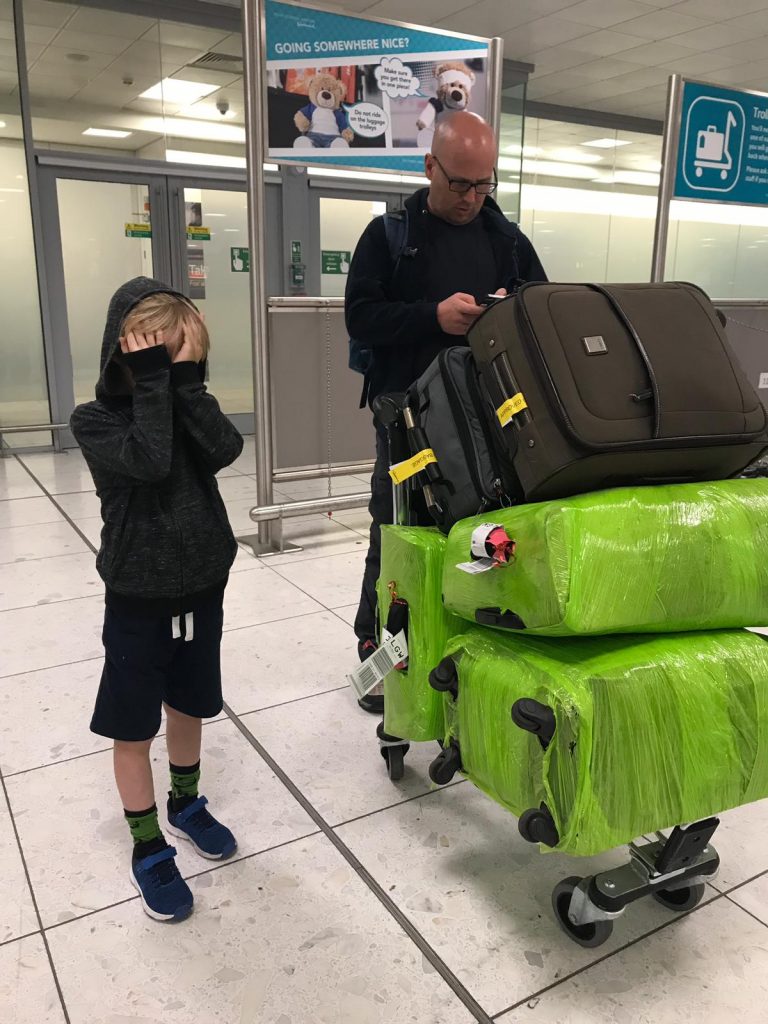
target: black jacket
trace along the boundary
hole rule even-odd
[[[237,548],[214,474],[236,460],[244,443],[203,383],[205,366],[191,362],[172,363],[163,345],[124,355],[119,346],[120,328],[127,314],[140,300],[153,293],[172,291],[161,283],[141,276],[121,287],[111,299],[102,345],[101,366],[95,401],[76,407],[70,425],[91,471],[100,501],[104,525],[96,566],[107,587],[107,603],[150,612],[177,614],[194,609],[195,602],[225,585]],[[131,392],[120,364],[129,368],[135,382]]]
[[[373,350],[373,363],[368,379],[370,400],[380,393],[403,391],[423,373],[441,349],[461,343],[461,338],[445,335],[437,321],[437,302],[424,301],[426,274],[427,188],[413,194],[405,203],[409,223],[407,246],[394,268],[391,259],[382,216],[372,220],[360,238],[350,266],[345,293],[346,324],[349,335]],[[483,218],[491,239],[499,279],[509,292],[521,281],[547,281],[546,275],[531,243],[518,227],[507,220],[494,200],[487,197],[479,215]]]

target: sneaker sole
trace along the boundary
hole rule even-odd
[[[208,860],[222,860],[227,859],[233,855],[237,849],[237,843],[233,846],[231,850],[218,854],[209,853],[200,848],[188,834],[170,823],[170,820],[167,824],[167,831],[177,837],[188,841],[199,855]]]
[[[166,915],[160,913],[152,909],[146,902],[143,893],[131,867],[129,874],[129,879],[137,891],[144,911],[149,917],[157,921],[164,922],[179,922],[184,920],[190,916],[193,910],[193,904],[183,908],[174,914]]]

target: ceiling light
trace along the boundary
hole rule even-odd
[[[0,121],[0,128],[4,128],[7,127],[7,123],[3,121]]]
[[[631,144],[631,140],[620,140],[613,138],[603,138],[581,143],[581,145],[605,149],[614,148]]]
[[[217,90],[221,86],[173,78],[164,78],[163,80],[140,94],[139,98],[143,99],[162,100],[172,103],[185,104],[191,104]]]
[[[523,160],[523,174],[553,177],[561,177],[575,179],[594,179],[594,169],[574,164],[542,160]]]
[[[90,127],[81,133],[86,136],[92,136],[108,138],[117,138],[121,139],[129,137],[133,133],[129,131],[113,130]]]
[[[428,184],[428,179],[422,176],[403,174],[389,174],[337,169],[328,167],[319,166],[308,168],[308,175],[313,176],[344,178],[350,180],[355,180],[377,182],[386,182],[392,184],[416,184],[423,185]]]
[[[26,190],[19,188],[13,188],[1,187],[0,192],[5,193],[22,193]]]
[[[175,117],[143,117],[140,123],[140,129],[149,132],[190,139],[244,144],[246,140],[245,128],[237,125],[216,123],[209,121],[198,121]]]
[[[246,168],[246,157],[229,156],[199,152],[193,152],[181,150],[166,149],[166,160],[170,162],[197,164],[206,164],[212,166]]]
[[[547,155],[547,157],[557,161],[586,164],[602,162],[603,157],[596,154],[582,152],[576,148],[564,148],[550,151]]]

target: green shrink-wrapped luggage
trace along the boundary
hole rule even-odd
[[[384,729],[387,734],[409,740],[422,741],[442,739],[445,732],[442,696],[430,687],[428,679],[430,671],[443,655],[447,639],[466,627],[462,621],[446,613],[441,600],[442,569],[446,538],[435,528],[384,525],[382,529],[381,571],[378,586],[378,600],[382,627],[386,626],[394,602],[398,603],[407,618],[408,663],[406,670],[394,669],[385,679],[385,708]],[[402,616],[392,616],[398,619],[398,628],[402,622]]]
[[[768,642],[756,634],[741,630],[673,635],[539,640],[475,629],[448,642],[449,661],[441,662],[439,672],[454,671],[451,693],[444,693],[446,716],[445,751],[460,755],[461,769],[475,785],[517,816],[544,806],[556,829],[548,845],[572,855],[594,855],[652,831],[700,819],[768,796]]]
[[[682,632],[768,624],[768,479],[740,479],[707,483],[619,489],[501,510],[460,522],[451,530],[445,554],[443,592],[446,608],[468,620],[490,626],[552,636]],[[484,522],[500,524],[516,545],[513,561],[479,573],[468,573],[473,532]]]

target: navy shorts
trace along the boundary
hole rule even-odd
[[[105,662],[90,728],[94,733],[117,740],[140,741],[151,739],[159,730],[161,722],[161,707],[164,702],[177,711],[195,718],[216,717],[222,710],[220,655],[223,620],[223,594],[219,593],[193,611],[181,616],[162,615],[145,616],[106,606],[103,634]]]

